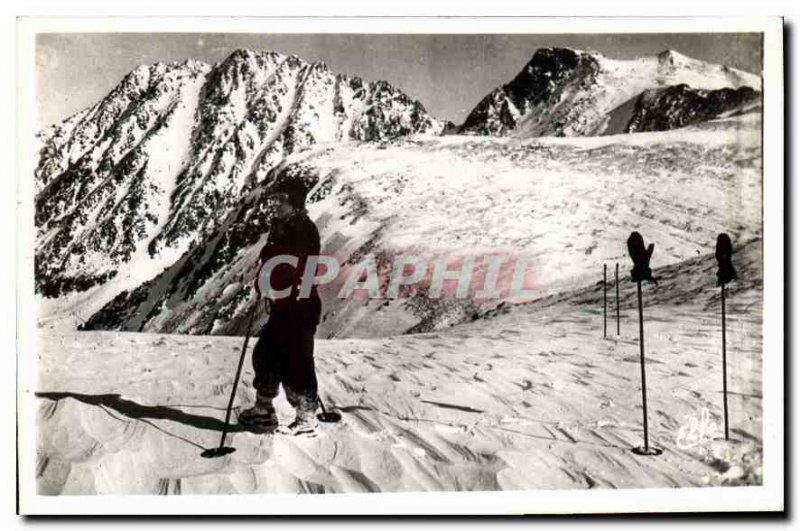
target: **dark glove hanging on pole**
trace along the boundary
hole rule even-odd
[[[731,261],[733,252],[731,239],[726,233],[720,233],[717,238],[715,256],[719,267],[717,273],[717,285],[720,286],[720,291],[722,326],[722,367],[723,389],[723,410],[725,435],[725,439],[729,441],[729,422],[727,394],[727,359],[726,336],[726,302],[725,285],[738,277],[737,276]]]
[[[657,283],[653,276],[649,265],[654,248],[652,242],[646,249],[642,235],[637,232],[632,232],[627,241],[628,250],[634,265],[631,271],[632,280],[636,282],[639,320],[639,339],[643,420],[644,446],[634,448],[633,452],[639,455],[652,456],[660,455],[663,450],[650,446],[649,442],[647,396],[646,385],[646,364],[644,338],[644,323],[642,293],[642,281],[645,280]]]
[[[717,286],[724,285],[737,278],[736,273],[732,264],[732,243],[730,238],[726,233],[718,234],[715,256],[719,266],[717,274]]]
[[[650,266],[650,260],[652,256],[654,248],[653,242],[645,248],[644,240],[640,233],[633,231],[627,241],[627,245],[629,253],[634,264],[634,268],[631,271],[632,281],[637,282],[646,280],[657,284],[657,280],[652,276],[652,272]]]

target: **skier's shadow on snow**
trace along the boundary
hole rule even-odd
[[[145,406],[129,400],[122,398],[120,394],[108,394],[92,395],[68,392],[37,392],[34,396],[56,401],[66,398],[71,398],[90,405],[111,409],[127,417],[138,420],[151,419],[160,419],[169,420],[202,429],[218,431],[222,431],[226,424],[221,420],[211,417],[186,413],[180,410],[165,406]],[[241,427],[235,424],[229,426],[228,432],[243,431]]]

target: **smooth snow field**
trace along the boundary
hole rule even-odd
[[[227,443],[237,451],[219,459],[203,459],[200,452],[217,444],[243,338],[136,333],[40,331],[39,339],[37,482],[39,494],[201,494],[625,488],[761,484],[762,447],[762,269],[761,238],[738,244],[733,259],[741,279],[728,287],[728,377],[731,441],[721,439],[722,395],[720,305],[713,254],[705,254],[654,270],[659,285],[644,285],[650,443],[665,450],[660,457],[642,457],[630,451],[643,443],[636,286],[629,281],[628,263],[621,263],[621,336],[615,336],[613,283],[609,285],[608,339],[602,338],[602,286],[593,283],[527,304],[504,305],[485,312],[473,321],[428,333],[361,339],[318,339],[316,356],[321,396],[327,407],[343,413],[341,423],[325,425],[316,439],[256,435],[234,427]],[[249,355],[233,412],[254,402]],[[293,412],[282,393],[276,402],[282,422],[290,422]]]

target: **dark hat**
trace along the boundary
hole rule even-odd
[[[291,179],[279,183],[272,189],[271,194],[285,193],[287,195],[289,204],[296,208],[302,208],[305,204],[308,189],[303,182],[297,179]]]

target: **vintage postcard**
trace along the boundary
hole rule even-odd
[[[778,511],[784,508],[783,341],[783,31],[781,19],[292,18],[214,19],[22,19],[18,22],[19,249],[18,347],[19,499],[21,514],[472,514]]]

